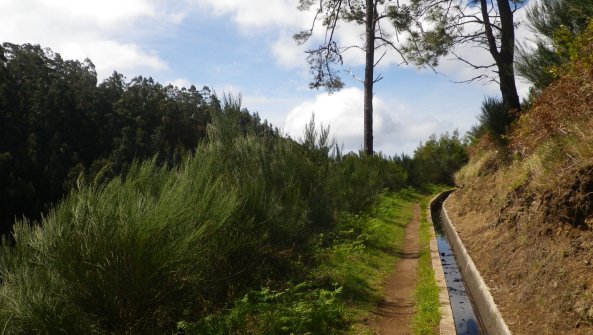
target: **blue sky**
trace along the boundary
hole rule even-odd
[[[362,145],[362,84],[345,75],[346,87],[343,91],[329,95],[323,91],[309,90],[308,85],[310,77],[304,54],[305,46],[299,46],[289,38],[292,34],[307,27],[312,15],[296,10],[297,0],[105,0],[99,1],[77,0],[0,0],[0,34],[2,42],[42,44],[70,59],[90,58],[95,64],[100,80],[117,70],[130,79],[137,75],[150,76],[163,83],[172,83],[178,86],[209,86],[219,93],[241,93],[244,107],[260,114],[293,138],[298,138],[312,113],[323,124],[330,125],[334,135],[347,151],[360,149]],[[499,95],[495,84],[455,84],[450,81],[467,79],[475,74],[458,62],[444,60],[438,69],[443,75],[409,66],[397,67],[399,61],[395,55],[389,54],[378,70],[385,78],[375,86],[375,148],[387,154],[412,153],[416,146],[431,135],[457,129],[463,133],[475,123],[484,95]],[[337,38],[344,43],[359,43],[359,27],[342,26]],[[362,77],[362,54],[353,52],[346,56],[346,67]],[[489,56],[474,48],[458,50],[470,58],[487,61]],[[517,38],[526,40],[530,34],[522,27]],[[526,93],[527,85],[520,83],[521,94]]]

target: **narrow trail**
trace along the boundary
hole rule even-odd
[[[369,320],[369,327],[378,335],[405,335],[412,334],[411,326],[415,308],[413,293],[416,285],[419,251],[420,206],[417,203],[414,207],[414,212],[413,217],[406,227],[404,241],[397,261],[393,272],[387,280],[384,288],[385,294],[383,300],[378,304],[377,309]]]

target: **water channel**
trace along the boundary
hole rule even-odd
[[[441,210],[443,202],[446,196],[434,201],[431,208],[431,212],[435,229],[438,248],[446,282],[457,335],[486,335],[481,324],[477,310],[473,304],[470,294],[465,285],[462,274],[455,258],[454,252],[442,228],[441,217]]]

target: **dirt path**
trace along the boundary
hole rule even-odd
[[[369,326],[378,335],[403,335],[412,334],[411,325],[415,307],[413,295],[416,283],[417,276],[419,245],[420,209],[417,203],[414,208],[414,213],[413,217],[406,227],[404,240],[398,261],[396,262],[393,274],[388,278],[385,284],[385,295],[383,300],[379,304],[373,316],[369,321]]]

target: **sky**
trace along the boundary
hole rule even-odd
[[[39,44],[50,48],[66,59],[91,60],[95,65],[100,82],[117,70],[129,79],[139,75],[181,87],[210,87],[218,94],[241,94],[243,107],[258,113],[287,135],[295,139],[302,137],[304,128],[314,113],[317,123],[328,127],[345,152],[361,150],[363,138],[363,85],[347,74],[343,76],[346,85],[341,91],[329,94],[323,90],[312,90],[308,87],[311,77],[304,50],[318,42],[320,35],[314,35],[310,44],[299,46],[292,38],[293,34],[309,27],[313,18],[312,13],[297,10],[298,0],[17,0],[0,0],[0,42]],[[375,149],[387,155],[412,154],[415,148],[431,135],[457,130],[462,134],[476,124],[482,100],[487,96],[500,96],[496,83],[454,84],[476,75],[461,62],[445,59],[437,69],[439,73],[409,65],[397,66],[402,61],[389,52],[376,70],[385,78],[374,86],[374,127]],[[361,26],[343,25],[338,28],[337,40],[343,44],[360,44]],[[359,77],[363,77],[364,55],[360,50],[346,53],[344,68]],[[473,59],[488,61],[489,54],[478,48],[465,48],[457,51]],[[524,25],[519,25],[517,40],[529,41],[532,35]],[[526,83],[518,81],[519,93],[525,97],[528,87]],[[521,9],[517,14],[521,18],[524,14]]]

